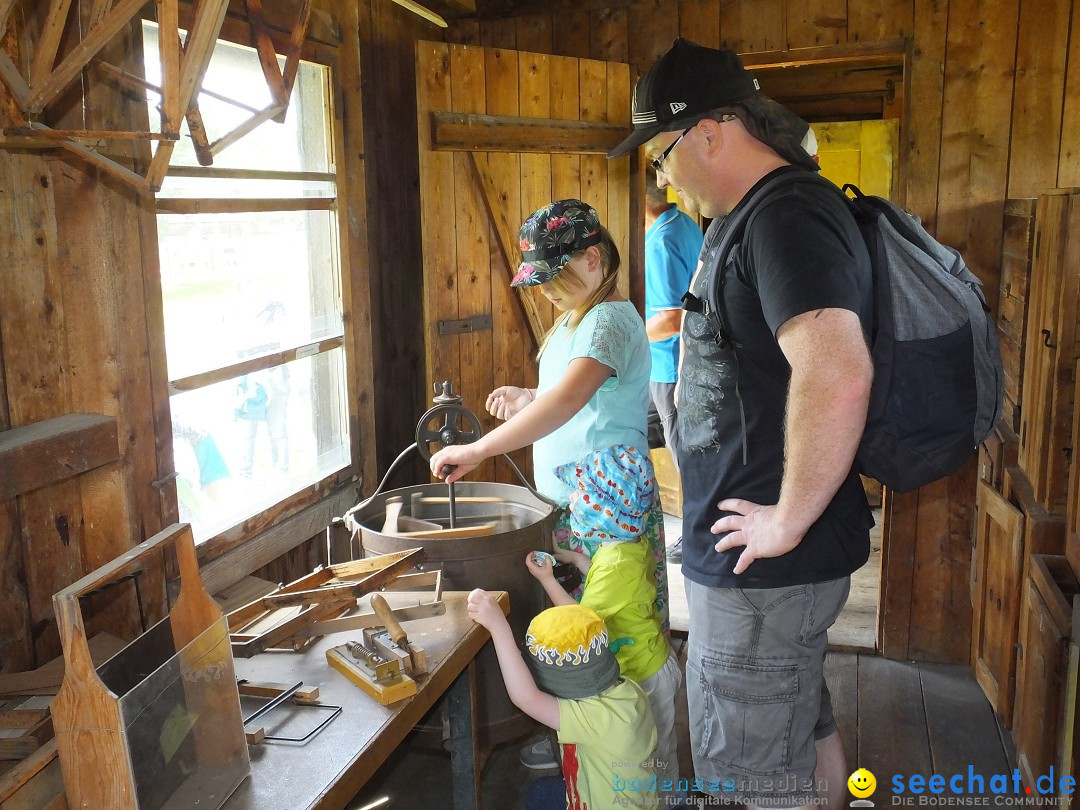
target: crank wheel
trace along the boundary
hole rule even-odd
[[[478,440],[483,432],[477,417],[465,407],[455,404],[440,404],[430,409],[421,417],[416,430],[416,442],[418,451],[425,460],[429,460],[433,454],[430,445],[437,444],[440,449],[447,446],[472,443]]]

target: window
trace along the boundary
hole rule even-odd
[[[191,522],[197,541],[203,541],[341,470],[349,464],[343,324],[328,67],[301,61],[284,123],[266,122],[215,155],[212,167],[200,167],[186,121],[174,151],[169,172],[158,196],[158,231],[165,333],[180,519]],[[198,100],[209,143],[231,132],[272,101],[255,50],[218,40]],[[145,67],[148,83],[161,85],[156,26],[144,22]],[[153,122],[158,95],[148,96]]]

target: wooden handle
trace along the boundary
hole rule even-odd
[[[398,645],[407,640],[407,636],[404,630],[393,614],[391,609],[385,599],[380,594],[376,593],[371,595],[371,605],[375,614],[386,627],[393,642]]]

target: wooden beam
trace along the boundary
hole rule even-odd
[[[161,198],[157,200],[157,208],[160,213],[189,214],[212,213],[232,213],[317,210],[332,210],[337,202],[334,197],[316,198],[249,199],[239,198],[192,199],[188,198]]]
[[[25,111],[29,103],[30,88],[19,72],[8,54],[4,49],[0,47],[0,78],[4,83],[12,97],[14,98],[21,110]]]
[[[287,110],[287,101],[284,105],[275,103],[269,106],[247,120],[231,131],[209,145],[210,154],[215,155],[252,131],[265,122],[282,114]]]
[[[153,141],[178,140],[179,135],[146,131],[96,130],[62,130],[42,129],[38,127],[21,127],[17,126],[4,129],[4,135],[37,138],[45,141],[66,139],[100,141],[101,140],[148,140]]]
[[[157,12],[159,28],[159,49],[161,65],[162,87],[161,91],[162,99],[160,128],[163,133],[179,133],[180,123],[183,113],[180,103],[180,61],[181,47],[179,37],[177,0],[157,0]]]
[[[842,64],[861,67],[893,65],[904,65],[907,48],[907,39],[898,38],[864,43],[854,43],[793,49],[781,51],[765,51],[741,54],[740,58],[747,69],[754,70],[773,67],[820,66],[827,64]]]
[[[431,112],[431,148],[437,150],[464,151],[483,151],[552,154],[606,154],[623,140],[627,133],[626,125],[582,121],[451,113],[435,111]]]
[[[100,50],[106,44],[135,17],[145,3],[145,0],[118,0],[117,4],[105,19],[89,33],[48,76],[44,83],[39,86],[33,82],[33,91],[28,103],[28,112],[38,113],[53,99],[62,92]]]
[[[313,0],[304,0],[299,17],[290,37],[289,46],[286,56],[286,62],[282,72],[282,76],[286,90],[284,102],[287,106],[293,88],[302,50],[306,37],[312,13]],[[283,117],[278,123],[284,123]]]
[[[397,4],[426,20],[442,28],[447,28],[448,24],[442,16],[413,0],[392,0]]]
[[[151,191],[146,179],[135,172],[107,157],[81,144],[69,139],[61,139],[54,142],[57,146],[80,157],[84,160],[141,192]],[[166,149],[171,151],[176,141],[165,140],[160,142],[158,151]],[[42,125],[34,124],[33,129],[45,129]]]
[[[7,28],[7,23],[12,9],[18,0],[0,0],[0,38],[2,38],[6,32]]]
[[[28,757],[15,764],[0,777],[0,803],[6,802],[14,796],[18,790],[28,783],[32,778],[46,768],[57,756],[57,743],[54,739],[41,746]]]
[[[53,68],[72,0],[53,0],[49,8],[44,25],[36,43],[34,56],[30,72],[30,84],[35,87],[46,82]]]
[[[175,380],[170,383],[170,396],[181,392],[200,389],[216,383],[234,379],[249,373],[342,347],[345,339],[339,336],[287,350],[246,360],[210,371]]]
[[[284,82],[281,70],[278,65],[276,49],[271,38],[269,29],[262,6],[262,0],[244,0],[249,24],[264,77],[274,103],[281,106],[288,106],[289,92]],[[310,3],[305,4],[310,14]]]
[[[198,7],[194,23],[191,27],[184,48],[181,63],[178,96],[180,109],[186,112],[196,97],[210,60],[228,5],[228,0],[204,0]],[[146,178],[150,188],[155,191],[160,189],[168,170],[173,148],[172,142],[163,142],[154,154]]]
[[[116,417],[84,413],[75,413],[0,432],[0,502],[55,483],[115,461],[120,458]]]
[[[505,266],[511,279],[515,274],[518,263],[516,259],[519,253],[517,237],[517,227],[507,217],[507,207],[500,201],[500,192],[487,168],[486,157],[483,161],[474,154],[470,156],[476,182],[480,189],[490,225],[496,234],[498,246]],[[538,349],[546,330],[535,299],[523,291],[517,290],[515,296],[524,314],[524,319],[533,340],[534,350]]]

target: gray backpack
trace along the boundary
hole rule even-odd
[[[720,341],[733,344],[723,327],[721,290],[729,252],[778,188],[794,180],[816,179],[843,196],[867,244],[873,271],[874,304],[870,342],[874,371],[867,422],[855,459],[858,471],[899,492],[913,490],[956,471],[991,432],[1000,414],[1003,395],[1003,373],[997,336],[978,278],[970,271],[957,251],[939,243],[924,229],[918,219],[884,198],[864,194],[850,183],[841,190],[827,180],[809,172],[785,172],[765,183],[724,227],[717,250],[719,268],[708,281],[707,300],[700,309],[710,319]]]

